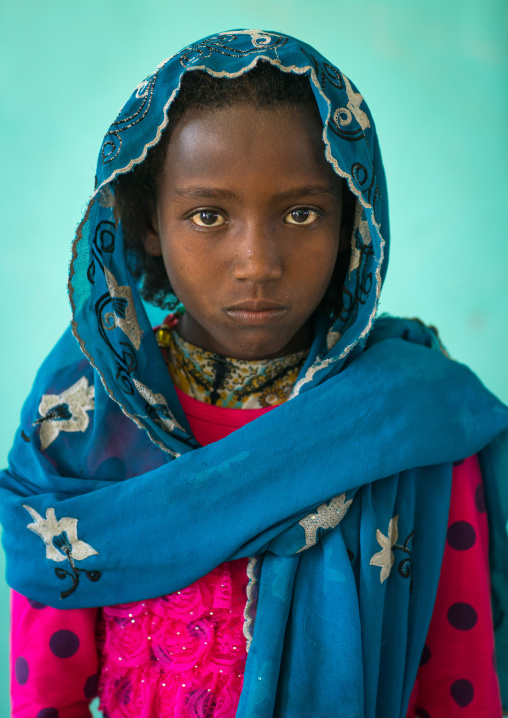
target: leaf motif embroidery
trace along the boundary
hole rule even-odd
[[[397,543],[399,534],[398,529],[398,515],[389,520],[388,531],[386,537],[378,528],[376,532],[376,538],[382,550],[374,554],[370,561],[370,565],[381,567],[380,578],[381,584],[389,577],[394,561],[394,550],[401,551],[408,555],[400,561],[398,565],[398,572],[401,577],[406,578],[410,578],[410,593],[413,593],[412,553],[409,546],[413,539],[413,530],[410,533],[402,546]]]
[[[57,395],[47,394],[42,396],[39,408],[41,418],[35,421],[33,425],[40,425],[40,438],[42,451],[46,449],[58,436],[61,431],[72,432],[85,431],[89,424],[89,417],[87,412],[94,409],[94,386],[89,386],[87,378],[83,376],[74,384],[62,393]]]
[[[387,537],[378,528],[376,532],[376,538],[382,550],[374,554],[370,561],[370,565],[381,567],[380,580],[381,584],[387,579],[390,574],[394,561],[394,556],[392,548],[396,543],[398,538],[398,515],[389,520]]]
[[[170,411],[169,407],[165,398],[161,393],[153,393],[148,387],[138,380],[133,378],[132,380],[137,390],[146,403],[147,414],[155,421],[161,425],[167,432],[171,432],[176,428],[183,430],[181,426]]]
[[[335,497],[328,503],[325,502],[318,507],[315,513],[311,513],[299,522],[305,532],[305,536],[306,544],[296,552],[296,554],[314,546],[317,542],[319,529],[327,530],[335,528],[345,516],[352,502],[352,499],[345,501],[346,493],[340,495]]]
[[[92,546],[77,537],[77,527],[78,519],[64,516],[61,520],[56,519],[55,509],[51,507],[46,510],[46,518],[42,517],[36,510],[28,505],[23,505],[35,522],[27,524],[27,528],[37,534],[43,541],[46,547],[46,558],[56,562],[69,561],[71,572],[59,567],[55,568],[55,573],[59,579],[64,579],[68,576],[72,581],[71,587],[60,594],[61,598],[65,598],[75,591],[79,584],[79,577],[82,571],[91,582],[99,581],[101,575],[100,571],[90,571],[76,567],[75,561],[80,561],[98,553]]]
[[[363,96],[359,93],[354,91],[348,78],[343,74],[348,100],[347,106],[363,130],[368,129],[371,125],[368,116],[360,107],[363,101]]]
[[[118,326],[127,336],[137,351],[140,346],[143,333],[139,326],[134,306],[131,287],[119,285],[113,274],[104,266],[105,277],[108,289],[113,301],[114,315],[109,317],[111,324],[106,326],[107,329],[113,329]]]

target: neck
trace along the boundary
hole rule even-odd
[[[158,331],[157,340],[164,349],[165,358],[172,380],[177,388],[200,401],[228,408],[257,408],[277,405],[286,401],[289,397],[307,356],[308,350],[300,351],[281,357],[257,359],[242,359],[227,357],[192,344],[174,330],[167,329]]]

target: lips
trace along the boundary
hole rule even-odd
[[[289,310],[289,307],[272,302],[260,300],[249,300],[231,306],[224,310],[227,315],[237,323],[248,325],[261,326],[272,324],[277,322],[285,316]]]
[[[246,311],[255,312],[287,309],[287,306],[265,300],[250,300],[238,303],[227,308],[226,311]]]

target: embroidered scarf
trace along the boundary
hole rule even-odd
[[[506,435],[508,412],[468,369],[440,352],[435,334],[416,322],[374,317],[387,264],[388,222],[385,180],[373,119],[359,91],[343,73],[305,43],[275,32],[235,29],[196,42],[164,62],[137,87],[104,137],[97,166],[97,184],[73,243],[69,285],[73,322],[41,367],[23,411],[7,470],[1,475],[0,506],[9,585],[25,595],[56,607],[71,608],[127,602],[175,592],[229,559],[251,556],[249,593],[258,592],[257,613],[247,619],[252,638],[237,716],[327,717],[333,712],[351,718],[404,717],[432,612],[446,533],[452,463],[480,451],[488,502],[500,671],[506,670],[508,639],[506,612],[508,489],[498,480],[507,461]],[[333,324],[317,312],[313,345],[289,400],[223,440],[200,449],[191,433],[124,256],[122,229],[113,216],[114,179],[145,159],[148,148],[158,142],[184,72],[199,69],[226,80],[249,71],[261,60],[309,79],[322,119],[326,159],[356,197],[356,217],[351,242],[351,264],[343,287],[340,313]]]

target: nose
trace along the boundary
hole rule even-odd
[[[259,222],[254,221],[244,226],[240,237],[236,237],[235,246],[234,277],[240,280],[248,280],[256,282],[263,282],[277,279],[281,277],[283,268],[282,259],[275,232],[271,232],[267,226]]]

